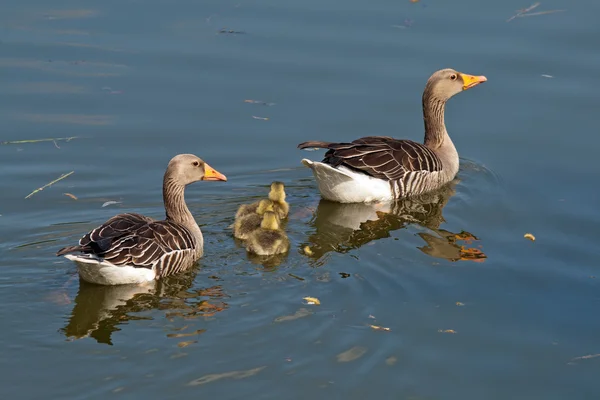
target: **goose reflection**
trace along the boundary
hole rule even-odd
[[[455,187],[459,180],[455,180],[439,190],[416,197],[387,203],[369,204],[362,203],[342,204],[321,199],[314,216],[310,223],[316,230],[301,247],[302,252],[319,264],[323,262],[322,257],[331,252],[345,253],[376,240],[390,237],[390,233],[414,223],[427,228],[430,232],[417,234],[427,243],[418,249],[431,256],[451,261],[464,260],[482,260],[486,257],[484,253],[477,249],[464,246],[479,239],[468,232],[453,233],[439,228],[444,221],[443,208],[455,193]]]
[[[75,298],[71,315],[65,327],[60,330],[69,340],[81,339],[89,337],[94,339],[99,343],[112,345],[112,337],[113,333],[121,330],[129,321],[154,318],[139,316],[134,313],[152,310],[166,310],[165,317],[169,319],[180,317],[187,319],[211,316],[220,311],[224,310],[229,306],[222,299],[228,297],[218,285],[200,289],[191,289],[194,281],[195,273],[189,273],[139,285],[127,285],[107,286],[90,284],[81,280],[78,293]]]

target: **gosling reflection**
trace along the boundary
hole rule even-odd
[[[368,204],[361,203],[351,204],[343,204],[321,200],[314,216],[310,223],[316,230],[301,247],[302,252],[319,264],[323,262],[322,257],[331,252],[345,253],[379,239],[390,237],[391,232],[405,227],[409,224],[417,224],[429,229],[433,233],[419,233],[419,236],[428,244],[418,249],[430,256],[454,261],[468,259],[470,250],[459,244],[462,233],[466,239],[477,240],[476,237],[466,232],[455,234],[439,228],[444,221],[443,208],[455,193],[457,179],[439,190],[417,197],[388,203]],[[485,258],[484,253],[477,255],[472,254],[472,258]]]
[[[191,290],[196,273],[189,272],[183,275],[168,277],[160,281],[156,281],[141,285],[128,285],[106,286],[90,284],[80,280],[79,290],[74,301],[74,306],[67,324],[61,331],[68,339],[73,340],[89,337],[95,339],[99,343],[112,345],[112,333],[122,330],[122,326],[133,320],[153,319],[132,314],[150,310],[169,310],[164,316],[168,318],[179,317],[190,319],[203,316],[210,316],[227,308],[227,303],[212,300],[227,297],[222,291],[220,285],[202,289]]]

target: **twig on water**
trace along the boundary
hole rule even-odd
[[[70,140],[78,138],[79,137],[66,137],[64,138],[52,138],[36,139],[26,140],[10,141],[6,141],[0,142],[0,145],[18,144],[31,143],[46,142],[51,141],[55,143],[56,146],[56,141],[70,141]]]
[[[48,187],[55,183],[56,183],[61,180],[64,179],[74,173],[76,171],[71,171],[71,172],[61,175],[60,177],[37,189],[36,189],[24,198],[26,199],[30,197],[36,193],[43,190]]]
[[[517,14],[516,14],[509,18],[506,22],[509,22],[516,18],[523,17],[535,16],[554,13],[559,12],[563,12],[567,10],[553,10],[543,11],[532,13],[528,13],[538,7],[541,3],[542,2],[537,2],[524,9],[518,10],[517,9]]]

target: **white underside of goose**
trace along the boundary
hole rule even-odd
[[[142,267],[137,267],[116,265],[96,257],[90,256],[77,256],[72,254],[68,254],[64,257],[75,262],[77,266],[80,277],[84,280],[91,283],[102,285],[111,285],[134,284],[149,282],[154,280],[156,276],[154,269]]]
[[[388,181],[372,177],[366,174],[354,171],[344,166],[334,167],[327,164],[306,159],[302,159],[302,163],[311,169],[317,182],[322,197],[328,200],[344,203],[365,203],[381,201],[390,201],[394,198]]]

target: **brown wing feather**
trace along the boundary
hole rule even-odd
[[[140,267],[151,268],[157,261],[169,265],[168,260],[161,260],[164,256],[168,259],[174,257],[177,251],[193,251],[196,245],[193,235],[184,227],[171,221],[157,221],[139,214],[129,213],[116,215],[84,236],[79,242],[79,246],[72,246],[60,250],[56,255],[62,255],[72,252],[79,252],[98,257],[117,265],[129,265]]]
[[[342,165],[365,173],[373,177],[390,181],[404,178],[409,172],[436,172],[442,170],[442,163],[438,156],[430,149],[422,144],[408,140],[400,140],[385,136],[369,136],[355,140],[350,143],[336,143],[313,141],[305,142],[298,145],[300,149],[315,147],[328,149],[324,156],[323,162],[334,167]]]

